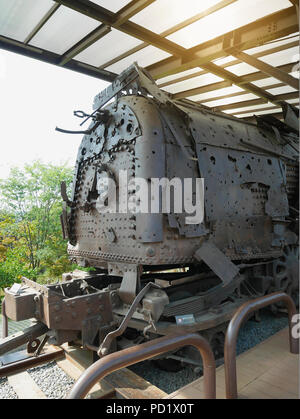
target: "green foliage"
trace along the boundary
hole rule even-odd
[[[17,249],[7,251],[7,256],[4,262],[0,263],[0,288],[9,287],[15,282],[20,282],[21,277],[24,276],[31,279],[36,279],[36,272],[32,269],[28,269],[24,263],[23,264],[18,254]]]
[[[67,257],[66,248],[67,243],[62,238],[60,219],[61,207],[60,184],[64,180],[67,185],[71,185],[72,170],[64,166],[45,165],[37,161],[30,165],[26,165],[23,170],[16,168],[12,169],[8,179],[0,181],[0,196],[3,207],[0,212],[0,287],[6,286],[23,275],[34,279],[47,272],[52,276],[58,276],[72,267]]]

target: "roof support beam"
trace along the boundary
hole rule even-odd
[[[189,97],[209,92],[213,91],[232,86],[233,83],[229,81],[220,82],[211,84],[204,86],[188,90],[176,93],[173,97],[178,98],[176,99],[182,98]],[[240,77],[239,83],[239,87],[243,88],[243,84],[268,78],[266,74],[259,72],[248,74],[244,76]],[[287,72],[291,72],[293,67],[294,67],[295,63],[289,64],[277,67],[279,69]],[[245,91],[235,95],[243,94],[247,94],[249,92]],[[215,98],[212,100],[216,100],[219,98]]]
[[[133,36],[170,53],[173,55],[170,60],[179,60],[179,67],[174,68],[174,62],[171,64],[173,68],[169,74],[173,74],[179,71],[190,69],[200,65],[203,69],[219,76],[238,86],[243,82],[239,77],[228,71],[219,67],[210,61],[219,57],[218,54],[225,55],[228,48],[237,48],[241,50],[250,48],[267,41],[277,39],[295,32],[299,26],[294,11],[294,7],[289,8],[273,14],[243,27],[238,30],[218,38],[218,48],[214,40],[203,44],[207,47],[203,49],[203,45],[188,50],[132,22],[127,21],[118,26],[116,15],[88,0],[55,0],[60,3],[77,11],[100,21],[107,25],[112,26],[117,25],[118,29]],[[259,97],[266,102],[275,103],[275,97],[262,89],[250,83],[243,83],[241,87]],[[148,71],[155,77],[162,77],[158,72],[162,71],[161,62],[148,67]],[[270,32],[270,23],[272,28]],[[272,25],[275,21],[276,25]]]
[[[59,65],[63,65],[84,50],[103,37],[111,31],[111,27],[105,24],[100,25],[72,47],[65,53],[63,55]],[[157,0],[133,0],[116,14],[114,28],[120,25],[152,3]]]
[[[225,80],[223,81],[191,89],[173,94],[173,99],[179,99],[186,98],[200,94],[201,94],[221,89],[229,87],[231,87],[233,83],[230,81]]]
[[[238,109],[240,108],[253,106],[260,105],[268,102],[265,101],[267,100],[261,99],[253,99],[255,100],[244,101],[240,102],[212,108],[213,110],[218,112],[221,111]],[[289,100],[296,99],[300,96],[298,92],[294,92],[290,93],[273,96],[274,98],[273,102],[275,105],[279,104],[284,101]]]
[[[264,108],[258,108],[246,111],[239,112],[235,112],[230,115],[245,115],[249,113],[253,113],[255,114],[257,112],[262,112],[272,110],[281,109],[281,106],[277,105],[277,106],[268,107]]]
[[[9,38],[0,35],[0,49],[2,49],[26,56],[35,59],[55,65],[59,63],[61,56],[52,52],[43,50],[43,49],[31,46]],[[65,64],[65,68],[94,77],[101,79],[108,82],[113,82],[117,75],[108,71],[104,70],[99,70],[98,68],[72,59]]]
[[[181,57],[171,57],[154,64],[147,67],[147,69],[154,78],[158,79],[200,66],[204,64],[226,56],[226,49],[232,47],[238,48],[240,50],[244,50],[256,47],[270,41],[289,35],[298,31],[299,29],[297,17],[295,13],[295,7],[291,7],[270,15],[255,22],[207,42],[199,45],[187,51],[188,59]]]
[[[61,6],[58,4],[54,4],[49,10],[43,17],[40,21],[34,28],[26,38],[24,41],[25,44],[28,44],[33,38],[40,30],[45,24],[53,15],[58,9]]]
[[[164,38],[193,23],[216,12],[237,1],[238,0],[222,0],[215,5],[180,23],[161,33],[160,32],[160,36]],[[99,68],[104,68],[108,67],[125,58],[143,49],[150,44],[144,42],[144,43],[133,48],[120,55],[109,61],[100,66]]]
[[[221,96],[202,100],[196,102],[202,104],[220,100],[227,99],[235,97],[242,96],[249,93],[246,91],[240,91],[242,92],[238,92]],[[283,83],[277,83],[279,84],[267,85],[269,86],[264,86],[264,90],[267,90],[275,88],[283,87],[286,85]]]
[[[271,94],[253,84],[249,83],[243,83],[241,78],[230,72],[220,67],[213,63],[209,63],[201,66],[202,68],[222,78],[223,78],[231,83],[243,88],[244,89],[253,94],[260,97],[265,102],[269,102],[273,103],[276,101],[275,97]],[[187,96],[182,96],[183,93],[186,94],[186,92],[182,92],[172,96],[176,99]]]
[[[271,54],[278,52],[284,51],[284,50],[299,46],[299,40],[297,40],[289,43],[266,50],[252,55],[253,57],[258,58]],[[197,76],[203,75],[208,73],[207,71],[201,70],[203,71],[196,72],[192,74],[188,75],[166,82],[158,84],[160,88],[187,80]],[[221,65],[219,66],[222,68],[227,68],[241,63],[241,61],[237,59]]]
[[[118,18],[118,14],[113,13],[106,9],[88,0],[56,0],[54,1],[101,22],[109,26],[116,28],[122,32],[137,38],[169,53],[176,56],[185,56],[186,49],[175,43],[170,41],[147,29],[130,21],[126,21],[120,24],[120,15]]]
[[[101,25],[91,32],[89,34],[63,54],[59,63],[59,65],[63,66],[64,65],[74,57],[87,48],[95,42],[100,39],[106,35],[111,31],[111,27],[103,24],[101,24]]]
[[[121,25],[135,15],[156,1],[157,0],[133,0],[129,3],[119,11],[116,14],[116,18],[114,22],[114,27],[120,26]]]
[[[271,77],[273,77],[290,86],[297,90],[299,86],[299,81],[295,78],[287,73],[284,72],[244,52],[238,50],[234,48],[228,50],[229,54],[246,63],[254,67]]]
[[[227,70],[221,68],[215,64],[213,63],[208,63],[201,67],[212,73],[216,75],[232,82],[232,84],[233,84],[246,90],[250,93],[254,94],[267,101],[269,101],[273,103],[274,99],[274,96],[253,84],[251,83],[241,83],[241,81],[240,77],[232,73]]]
[[[278,119],[282,120],[284,119],[284,115],[282,111],[280,112],[281,111],[273,113],[267,114],[270,116],[276,117]],[[242,118],[240,119],[246,121],[244,122],[252,123],[256,123],[257,121],[255,116],[253,116],[249,117]]]

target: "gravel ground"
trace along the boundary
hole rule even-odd
[[[15,393],[13,389],[8,383],[7,378],[0,378],[0,399],[18,399],[18,397],[16,393]]]
[[[237,353],[239,354],[251,348],[279,331],[288,325],[287,315],[282,314],[275,317],[268,311],[261,311],[261,323],[251,320],[244,325],[240,332],[237,347]],[[201,373],[195,374],[193,368],[187,367],[176,373],[162,371],[151,362],[145,361],[129,368],[136,373],[164,391],[169,394],[184,386],[198,378],[202,375]],[[31,376],[48,398],[55,399],[64,398],[72,386],[74,381],[57,366],[54,361],[46,365],[28,370]],[[13,399],[18,397],[17,396],[5,378],[0,378],[0,399],[9,398]]]
[[[61,369],[57,365],[55,361],[54,361],[45,365],[28,370],[29,373],[38,386],[43,391],[47,398],[52,399],[60,399],[64,398],[74,384],[74,380],[73,380]]]

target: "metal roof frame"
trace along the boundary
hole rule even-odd
[[[202,104],[241,96],[240,102],[215,107],[215,111],[233,111],[232,115],[243,115],[247,113],[276,110],[285,100],[293,100],[299,97],[298,80],[290,74],[293,70],[296,62],[275,66],[266,63],[261,58],[265,56],[293,48],[298,45],[298,40],[291,40],[299,36],[294,33],[299,32],[298,17],[298,1],[290,0],[291,6],[211,40],[188,49],[166,38],[177,31],[221,10],[239,0],[222,0],[213,6],[158,34],[129,20],[157,0],[132,0],[124,7],[115,13],[88,0],[55,0],[56,2],[35,26],[22,42],[0,35],[0,48],[18,53],[111,82],[113,81],[117,74],[107,70],[108,67],[149,46],[153,46],[169,53],[170,57],[152,64],[146,68],[154,79],[158,80],[158,85],[163,88],[206,74],[213,74],[220,77],[223,81],[177,92],[171,96],[175,99],[188,98],[235,85],[244,90],[225,95],[207,98],[196,102]],[[97,27],[61,55],[29,44],[31,41],[62,6],[64,6],[99,22]],[[76,56],[108,34],[113,28],[142,41],[139,45],[117,56],[98,67],[78,60]],[[244,62],[259,71],[239,77],[227,68]],[[247,50],[283,39],[292,41],[250,55]],[[268,90],[286,86],[291,87],[296,91],[273,96]],[[270,77],[275,79],[279,82],[262,87],[252,83]],[[266,107],[248,112],[242,110],[242,108],[265,104]],[[218,64],[218,60],[230,56],[236,58],[224,64]],[[255,95],[257,99],[241,101],[247,93]],[[179,73],[199,68],[199,71],[184,75]],[[159,80],[172,75],[172,80],[159,82]],[[280,117],[281,112],[275,112],[270,114]]]

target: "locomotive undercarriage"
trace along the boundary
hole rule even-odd
[[[46,325],[46,337],[49,343],[59,345],[68,342],[90,349],[101,356],[163,335],[188,332],[199,332],[208,339],[212,346],[217,360],[223,356],[224,337],[227,325],[236,309],[245,301],[277,291],[288,292],[298,304],[299,288],[298,263],[299,246],[287,246],[279,257],[269,260],[253,260],[246,264],[235,263],[240,272],[227,289],[222,286],[222,282],[206,265],[170,266],[168,271],[162,271],[160,267],[144,267],[148,270],[140,275],[140,292],[132,304],[125,304],[118,295],[122,278],[108,275],[106,270],[101,270],[81,276],[69,274],[63,277],[68,279],[54,285],[41,285],[23,277],[21,286],[5,290],[6,313],[9,318],[16,321],[32,318],[38,323]],[[158,366],[175,371],[186,363],[197,369],[201,369],[201,360],[197,352],[187,346],[176,353],[165,354],[163,362],[157,359]],[[7,337],[0,345],[0,355],[20,344],[19,340],[14,343],[14,337]],[[30,348],[37,337],[28,333],[21,343],[29,342]],[[271,307],[274,313],[281,309],[279,305]],[[125,327],[119,327],[126,322]],[[111,333],[111,339],[106,338]],[[140,294],[140,301],[136,301]]]

